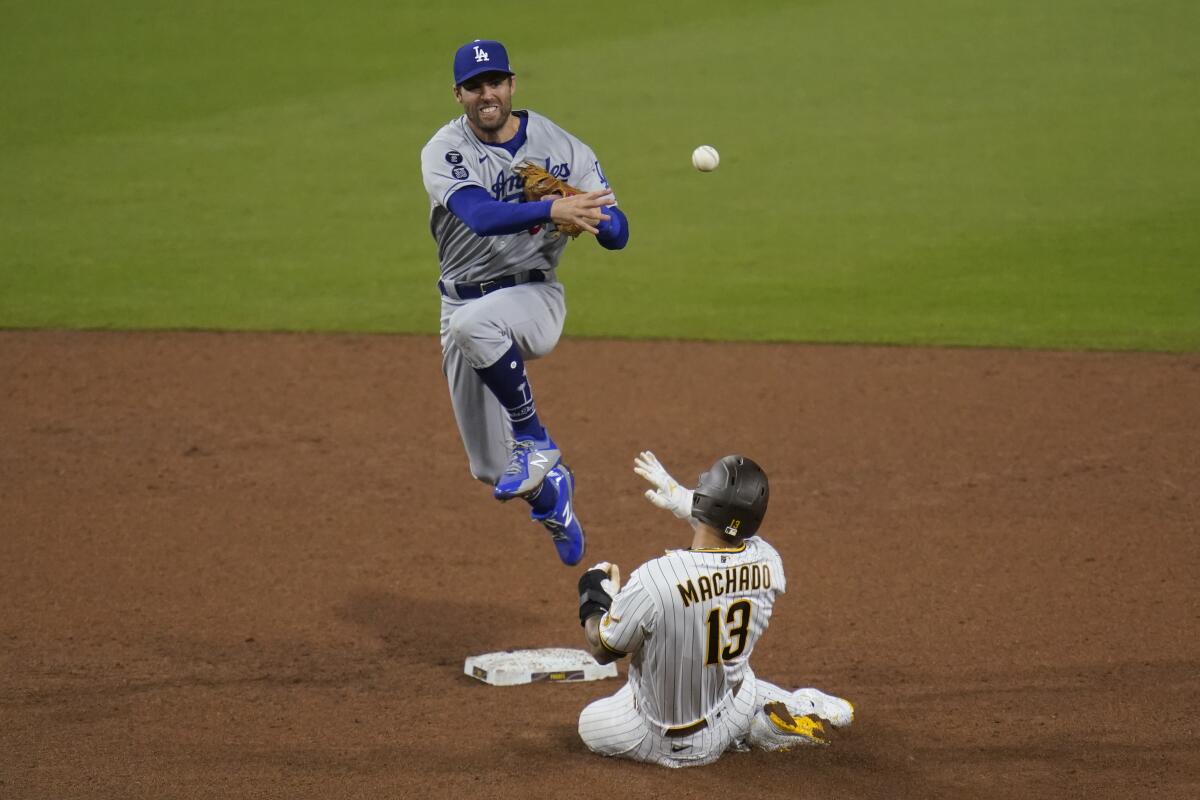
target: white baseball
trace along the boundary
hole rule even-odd
[[[708,145],[703,145],[696,148],[692,154],[692,162],[694,167],[701,172],[710,172],[714,170],[718,167],[720,159],[719,154],[716,149]]]

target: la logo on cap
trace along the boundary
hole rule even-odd
[[[508,54],[502,43],[490,39],[473,39],[457,49],[454,59],[454,71],[455,85],[460,85],[475,76],[485,72],[492,72],[510,75],[514,74],[509,64]]]

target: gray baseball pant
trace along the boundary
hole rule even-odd
[[[511,425],[504,408],[474,370],[492,365],[514,342],[526,361],[549,355],[560,338],[566,314],[565,291],[561,283],[550,281],[542,283],[528,283],[497,290],[477,299],[463,300],[442,299],[440,333],[443,356],[443,366],[459,431],[468,456],[471,474],[483,483],[494,484],[507,466]]]

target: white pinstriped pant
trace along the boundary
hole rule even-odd
[[[706,765],[715,762],[728,748],[742,749],[754,715],[768,702],[792,700],[792,694],[773,684],[757,679],[748,668],[742,686],[738,693],[708,716],[708,726],[688,736],[668,737],[661,728],[645,719],[635,707],[632,687],[627,682],[616,694],[590,703],[580,715],[578,728],[580,736],[589,749],[601,755],[624,758],[674,768]]]

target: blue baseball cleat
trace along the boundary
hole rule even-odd
[[[544,515],[535,511],[531,512],[532,519],[541,523],[550,532],[561,561],[568,566],[574,566],[582,560],[586,547],[584,532],[573,510],[574,477],[572,471],[563,463],[552,469],[546,474],[546,478],[557,492],[557,500],[553,509]]]
[[[547,476],[561,461],[561,453],[557,446],[547,433],[544,439],[518,439],[513,442],[508,466],[495,485],[494,494],[495,499],[504,501],[536,490]]]

